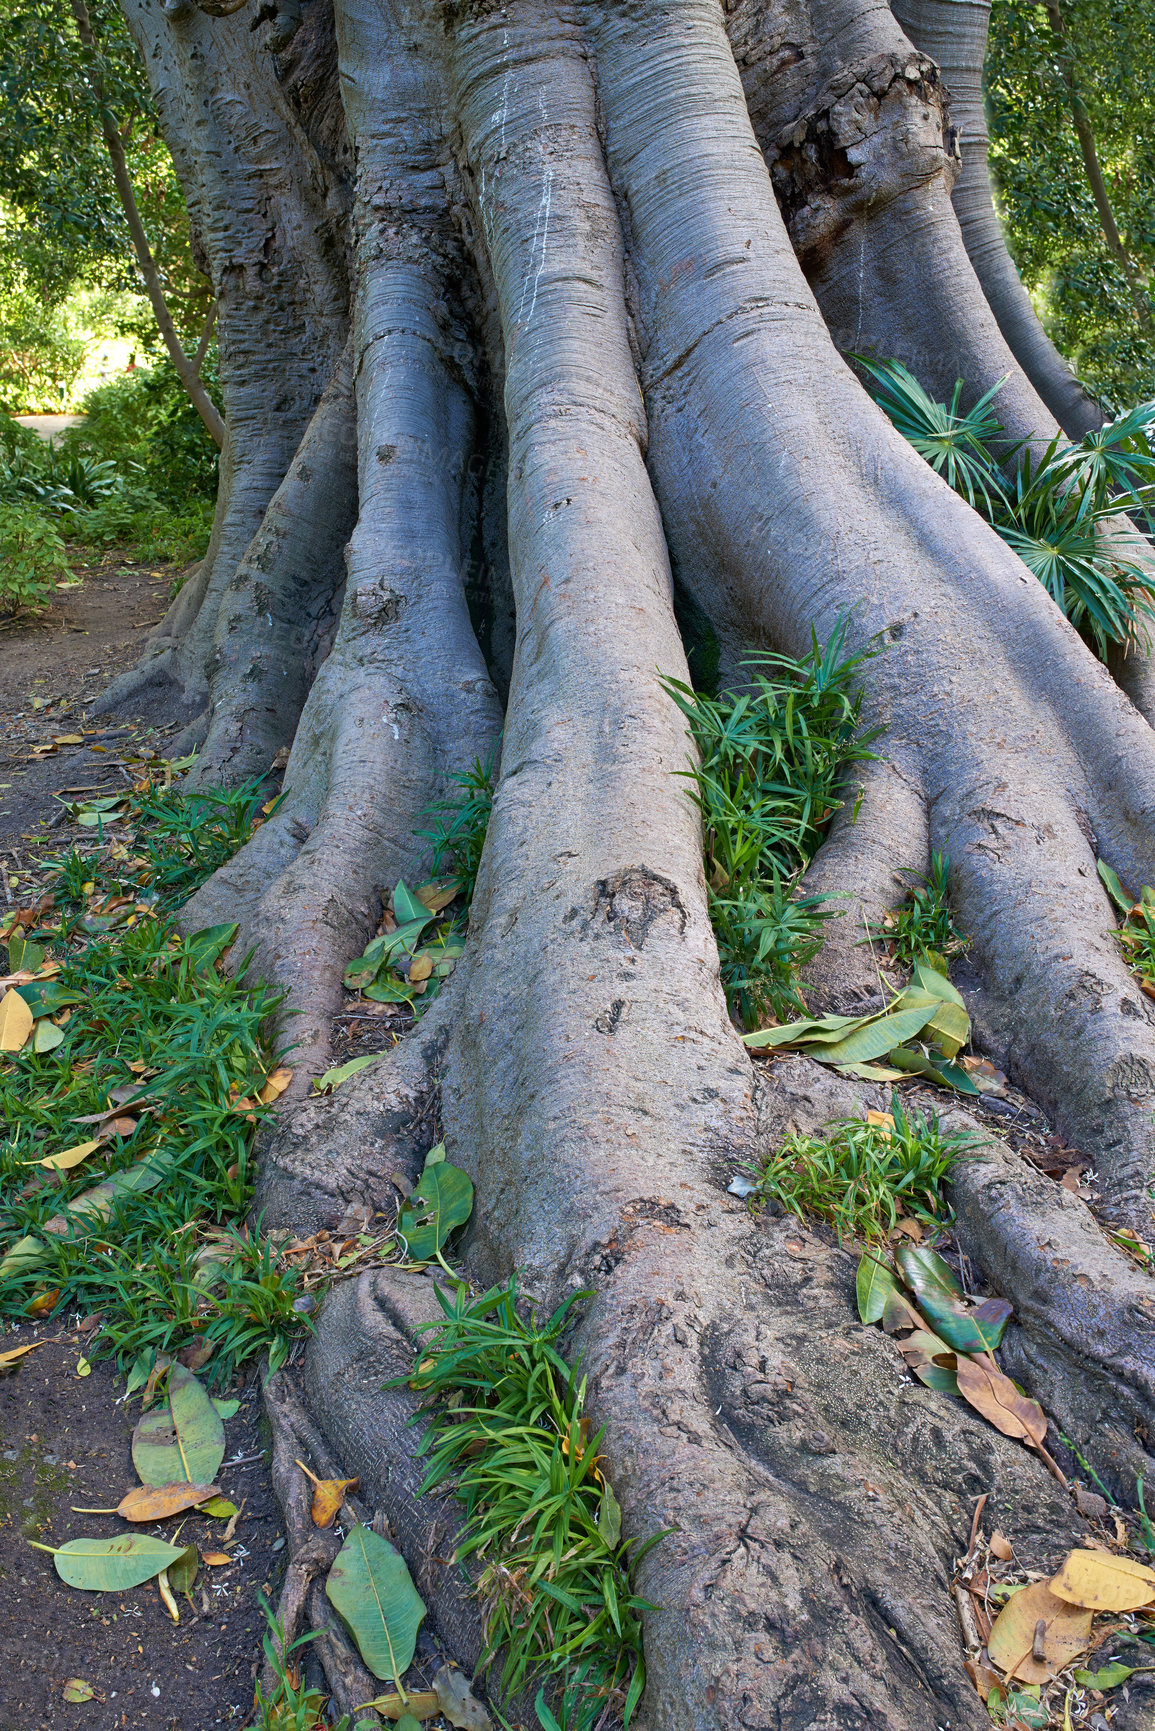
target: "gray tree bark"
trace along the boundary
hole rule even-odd
[[[866,708],[885,744],[812,866],[813,882],[852,897],[816,968],[813,1000],[843,1001],[868,988],[857,931],[900,897],[894,871],[949,851],[957,917],[972,941],[964,983],[982,1044],[1099,1166],[1109,1219],[1150,1230],[1155,1026],[1115,947],[1097,856],[1134,886],[1155,879],[1155,735],[1009,549],[894,434],[839,354],[850,345],[903,356],[936,391],[964,376],[973,395],[1007,372],[1007,430],[1047,437],[1056,424],[980,287],[948,196],[954,171],[939,68],[870,0],[552,3],[444,9],[404,0],[305,0],[298,34],[275,57],[245,14],[216,19],[127,0],[220,294],[230,456],[210,557],[117,701],[149,689],[192,719],[204,780],[261,773],[291,740],[283,806],[186,910],[189,924],[234,917],[296,1013],[298,1081],[263,1152],[258,1204],[265,1226],[331,1227],[351,1204],[387,1207],[394,1172],[417,1176],[436,1120],[477,1190],[465,1264],[484,1283],[519,1269],[542,1305],[591,1288],[575,1332],[629,1533],[674,1529],[638,1571],[648,1599],[645,1727],[981,1727],[988,1719],[966,1675],[949,1578],[979,1492],[1031,1567],[1056,1560],[1081,1522],[1039,1462],[943,1397],[906,1382],[891,1343],[855,1320],[852,1256],[788,1221],[755,1221],[725,1190],[733,1171],[797,1129],[885,1101],[800,1059],[754,1068],[727,1014],[708,915],[698,820],[679,775],[690,745],[662,678],[687,678],[674,585],[711,621],[730,671],[756,645],[797,653],[849,616],[850,641],[882,647],[867,673]],[[1005,1357],[1122,1496],[1145,1470],[1155,1409],[1155,1289],[1083,1205],[989,1140],[953,1179],[960,1242],[1018,1314]],[[428,1313],[429,1284],[386,1272],[344,1286],[327,1301],[305,1361],[303,1398],[271,1385],[276,1420],[351,1473],[403,1545],[441,1637],[466,1664],[481,1651],[475,1605],[442,1556],[445,1510],[412,1500],[418,1473],[405,1393],[381,1394]],[[301,1097],[324,1064],[344,966],[375,927],[382,890],[427,864],[414,830],[450,774],[493,749],[501,732],[500,775],[464,955],[450,986],[396,1050],[324,1100]],[[324,1647],[337,1700],[355,1699],[354,1663],[330,1629]],[[292,1576],[294,1615],[322,1604],[304,1551]]]
[[[1009,349],[1056,421],[1073,440],[1101,426],[1103,417],[1045,333],[1012,260],[994,206],[989,167],[989,136],[981,87],[991,0],[895,0],[892,10],[912,42],[938,64],[949,92],[950,122],[962,159],[951,197],[967,253]]]

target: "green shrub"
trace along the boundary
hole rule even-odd
[[[464,1284],[450,1297],[437,1290],[445,1321],[424,1326],[415,1383],[435,1405],[419,1451],[431,1458],[419,1495],[449,1483],[465,1507],[466,1520],[456,1558],[476,1557],[482,1568],[477,1588],[486,1613],[482,1670],[502,1655],[501,1692],[506,1698],[539,1681],[536,1709],[541,1726],[582,1731],[620,1719],[628,1726],[644,1687],[640,1612],[649,1608],[633,1594],[628,1574],[661,1534],[636,1547],[621,1536],[621,1513],[598,1454],[602,1432],[592,1434],[584,1409],[585,1382],[560,1354],[559,1340],[577,1294],[564,1302],[544,1324],[519,1314],[515,1281],[473,1300]]]
[[[823,649],[813,632],[810,653],[801,660],[767,654],[748,662],[753,690],[711,698],[671,679],[662,683],[687,718],[699,762],[685,772],[702,819],[711,917],[718,940],[722,977],[733,1009],[750,1028],[770,1009],[779,1015],[801,1004],[796,983],[798,969],[820,949],[822,922],[838,913],[821,907],[824,897],[797,898],[798,880],[823,839],[829,820],[842,803],[836,789],[847,764],[873,757],[867,746],[875,734],[860,731],[860,670],[873,651],[845,654],[846,622],[841,623]]]
[[[947,1212],[940,1187],[952,1163],[966,1150],[967,1138],[943,1133],[935,1115],[906,1114],[896,1093],[891,1102],[892,1125],[848,1119],[830,1125],[823,1136],[790,1135],[763,1167],[750,1169],[757,1178],[754,1194],[803,1219],[812,1214],[833,1224],[840,1240],[845,1233],[869,1240],[885,1239],[902,1213],[928,1225],[941,1222]]]
[[[449,779],[455,791],[446,799],[431,806],[424,815],[437,819],[435,829],[416,833],[433,844],[433,873],[436,877],[449,868],[460,881],[466,902],[472,900],[493,802],[496,768],[496,755],[483,763],[477,758],[470,770],[452,774]]]
[[[12,613],[23,607],[39,604],[50,596],[58,580],[70,577],[63,540],[48,515],[32,505],[0,503],[0,610]]]
[[[949,900],[949,856],[940,852],[932,852],[930,873],[925,876],[908,871],[901,874],[913,880],[904,905],[886,915],[877,935],[890,942],[895,960],[908,967],[926,958],[940,973],[946,973],[948,959],[967,946],[954,929]]]
[[[1111,647],[1149,640],[1149,622],[1155,618],[1155,579],[1125,551],[1111,546],[1102,531],[1129,526],[1129,512],[1151,531],[1155,524],[1155,454],[1151,446],[1155,401],[1140,405],[1072,446],[1056,438],[1039,454],[1024,440],[1006,451],[1003,430],[989,408],[1002,385],[991,390],[965,415],[958,411],[963,384],[959,380],[949,407],[935,402],[900,362],[854,355],[850,358],[865,372],[867,390],[907,440],[992,527],[1037,578],[1098,657],[1105,661]]]
[[[186,506],[193,497],[212,501],[216,490],[218,452],[167,358],[150,367],[116,375],[87,393],[81,405],[86,424],[68,432],[66,446],[114,462],[126,479],[136,479],[152,499],[169,508]],[[201,374],[219,407],[215,348],[210,348]]]

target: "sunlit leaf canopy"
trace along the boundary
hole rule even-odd
[[[994,0],[986,68],[992,175],[1000,195],[1000,209],[1014,257],[1052,339],[1087,383],[1116,409],[1155,395],[1155,346],[1135,315],[1121,268],[1107,249],[1072,123],[1062,54],[1044,6],[1028,0]],[[1061,0],[1072,72],[1088,114],[1116,221],[1142,281],[1155,265],[1155,137],[1150,94],[1155,85],[1155,39],[1149,9],[1129,0]]]

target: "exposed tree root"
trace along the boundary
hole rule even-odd
[[[1073,440],[1101,425],[1102,415],[1044,332],[1012,260],[994,208],[988,165],[988,137],[981,89],[990,7],[989,0],[896,0],[892,9],[913,43],[940,66],[950,98],[950,127],[960,143],[961,167],[951,196],[967,253],[1003,335],[1016,360],[1055,419]]]
[[[304,1234],[334,1226],[350,1206],[368,1205],[375,1211],[389,1205],[394,1172],[413,1183],[420,1174],[426,1153],[437,1139],[438,1083],[451,1021],[459,1002],[453,979],[395,1051],[386,1054],[361,1076],[362,1087],[343,1086],[331,1096],[302,1100],[278,1116],[261,1150],[256,1206],[267,1229],[288,1227]]]
[[[814,988],[833,1003],[878,988],[862,930],[903,896],[894,873],[948,851],[956,917],[973,942],[961,974],[981,1042],[1098,1164],[1113,1213],[1149,1235],[1155,1025],[1117,952],[1096,857],[1134,886],[1155,879],[1155,738],[1017,559],[894,433],[840,360],[797,262],[750,119],[753,110],[828,319],[911,359],[938,338],[932,389],[965,366],[980,390],[1006,353],[951,225],[938,76],[875,9],[835,0],[800,45],[785,14],[736,7],[730,29],[747,67],[744,93],[717,0],[575,6],[528,0],[441,16],[414,0],[342,0],[336,36],[357,179],[354,328],[359,510],[335,640],[302,705],[280,810],[189,906],[188,924],[238,918],[261,971],[290,990],[301,1093],[323,1058],[342,968],[376,926],[382,890],[427,862],[415,829],[449,773],[492,748],[501,717],[465,602],[477,527],[482,349],[503,393],[509,578],[517,614],[502,762],[465,954],[448,989],[401,1046],[325,1100],[291,1100],[263,1152],[263,1222],[315,1230],[356,1204],[387,1210],[395,1171],[414,1178],[440,1123],[477,1196],[464,1254],[477,1282],[521,1276],[542,1307],[590,1288],[574,1332],[629,1533],[673,1529],[638,1571],[648,1618],[646,1731],[854,1731],[988,1723],[962,1665],[951,1579],[981,1494],[1029,1567],[1049,1568],[1083,1527],[1039,1461],[956,1402],[908,1382],[892,1342],[855,1320],[852,1257],[788,1219],[753,1220],[725,1185],[781,1137],[884,1099],[800,1059],[753,1068],[726,1012],[703,880],[699,816],[678,777],[689,745],[661,677],[686,678],[669,561],[731,660],[747,642],[798,653],[850,615],[849,641],[881,649],[866,669],[867,706],[887,761],[864,767],[811,878],[848,896]],[[1079,1204],[987,1143],[953,1177],[960,1243],[1017,1309],[1005,1357],[1122,1496],[1148,1462],[1155,1380],[1155,1290]],[[459,1505],[421,1498],[411,1391],[382,1385],[410,1368],[418,1326],[436,1315],[429,1279],[388,1268],[334,1288],[306,1353],[303,1398],[276,1378],[278,1482],[293,1529],[285,1614],[326,1624],[322,1557],[286,1452],[362,1474],[364,1506],[388,1521],[445,1642],[467,1664],[482,1651],[477,1608],[452,1557]],[[222,646],[213,764],[257,763],[277,734],[271,717],[246,728],[228,682],[268,676],[232,581],[256,522],[224,566],[222,528],[166,674],[190,703],[209,642]],[[356,1660],[335,1627],[323,1641],[334,1700],[356,1707]],[[1016,372],[1015,429],[1039,433],[1036,399]],[[929,254],[946,247],[948,271],[919,302]],[[332,594],[331,568],[281,577]],[[957,314],[951,341],[918,320]],[[482,540],[496,547],[491,482]]]
[[[278,750],[291,745],[310,686],[330,647],[344,582],[343,550],[357,518],[355,465],[356,431],[349,350],[341,357],[287,473],[273,497],[260,528],[219,601],[208,673],[209,708],[195,724],[199,753],[193,778],[197,785],[231,784],[266,773]]]
[[[182,181],[200,255],[210,270],[219,309],[218,328],[227,429],[213,538],[197,573],[185,584],[136,667],[112,682],[100,700],[103,711],[145,702],[191,721],[205,707],[207,671],[221,599],[291,462],[346,339],[348,294],[343,252],[344,194],[331,164],[322,161],[286,99],[270,59],[241,18],[210,19],[191,7],[174,21],[146,0],[126,0],[125,14],[149,71],[155,99]]]

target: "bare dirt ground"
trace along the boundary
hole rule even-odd
[[[77,1376],[86,1338],[71,1313],[0,1333],[0,1351],[34,1338],[50,1343],[27,1355],[0,1388],[0,1731],[116,1731],[199,1731],[247,1722],[264,1625],[257,1598],[261,1590],[276,1604],[283,1535],[270,1483],[257,1384],[221,1392],[242,1395],[241,1409],[226,1425],[227,1455],[219,1483],[241,1511],[231,1566],[203,1569],[190,1605],[181,1600],[179,1626],[164,1610],[155,1581],[125,1594],[88,1594],[62,1584],[50,1556],[27,1542],[54,1544],[93,1530],[107,1536],[128,1528],[118,1517],[77,1515],[75,1507],[112,1508],[135,1481],[128,1444],[139,1409],[116,1404],[125,1385],[104,1362]],[[174,570],[109,558],[76,570],[83,586],[62,591],[42,616],[0,622],[0,908],[21,899],[21,879],[36,861],[72,839],[57,792],[123,787],[130,778],[116,759],[123,743],[166,751],[166,735],[130,715],[89,720],[86,710],[114,674],[136,659],[149,629],[166,610]],[[219,1543],[220,1524],[195,1516],[185,1523],[186,1542]],[[93,1697],[81,1705],[66,1704],[62,1693],[70,1678],[90,1684]]]

